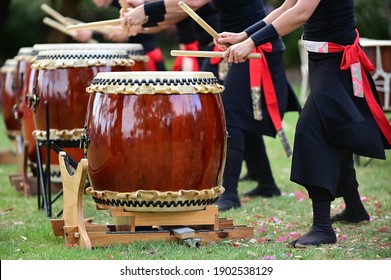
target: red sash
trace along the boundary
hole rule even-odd
[[[253,52],[261,53],[262,57],[261,59],[249,59],[250,75],[250,84],[253,101],[253,110],[255,119],[262,119],[261,106],[261,88],[265,96],[266,106],[273,124],[282,143],[287,156],[289,157],[292,153],[289,143],[282,127],[282,121],[278,105],[278,103],[274,86],[268,65],[265,57],[264,52],[272,52],[272,43],[267,43],[255,48]]]
[[[184,57],[180,56],[178,57],[176,57],[173,64],[173,71],[180,71],[184,68],[182,67],[183,63]],[[181,49],[184,50],[193,51],[197,51],[199,50],[198,41],[195,41],[192,43],[181,45]],[[196,57],[189,57],[186,59],[191,59],[192,65],[192,71],[199,71],[199,65],[198,61]]]
[[[391,144],[391,125],[378,103],[377,103],[373,93],[366,73],[375,70],[375,68],[359,45],[359,35],[357,31],[357,37],[352,45],[345,46],[330,42],[319,42],[303,41],[309,51],[322,53],[343,52],[342,60],[340,66],[340,70],[346,70],[350,68],[352,76],[354,95],[358,97],[364,97],[375,120],[389,144]]]

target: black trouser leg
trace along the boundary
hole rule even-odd
[[[281,195],[281,192],[277,186],[274,179],[271,168],[269,160],[263,138],[261,135],[250,134],[246,138],[245,144],[246,153],[248,154],[249,162],[251,164],[251,168],[255,174],[258,183],[257,187],[252,190],[243,194],[247,196],[259,196],[268,197],[277,196]]]
[[[217,203],[220,211],[225,211],[234,208],[240,207],[240,201],[238,195],[238,187],[239,177],[243,160],[243,152],[232,148],[228,148],[227,150],[226,165],[224,170],[223,179],[223,186],[225,189],[224,193],[221,195]]]
[[[344,211],[333,216],[331,219],[332,222],[359,223],[364,223],[368,222],[370,218],[362,203],[358,189],[358,183],[356,179],[356,175],[354,167],[353,158],[352,153],[347,152],[342,154],[341,173],[340,178],[338,184],[337,192],[337,196],[342,196],[344,200],[346,207]]]
[[[313,246],[318,246],[324,244],[332,244],[336,242],[336,236],[333,229],[331,225],[330,216],[330,206],[333,199],[331,195],[326,189],[313,187],[307,187],[309,195],[312,200],[313,218],[313,224],[309,232],[304,235],[298,239],[291,242],[291,245],[298,248],[302,247]]]

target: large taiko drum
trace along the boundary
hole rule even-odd
[[[14,59],[7,59],[3,65],[0,70],[0,79],[1,89],[0,87],[1,95],[2,109],[2,113],[6,128],[7,132],[7,136],[11,139],[15,139],[16,136],[20,135],[21,126],[19,121],[15,119],[13,108],[15,104],[16,100],[16,71],[17,61]]]
[[[36,140],[44,140],[48,137],[46,134],[47,127],[50,133],[49,138],[55,140],[79,141],[84,129],[84,123],[89,97],[85,90],[97,73],[103,71],[107,72],[118,71],[129,71],[134,62],[124,50],[113,50],[101,49],[77,50],[73,49],[71,50],[60,50],[40,51],[31,67],[36,72],[32,80],[33,84],[32,93],[28,94],[27,99],[31,101],[31,106],[34,112],[34,123],[35,129],[33,133]],[[75,161],[80,161],[84,156],[84,151],[81,149],[68,149],[64,149]],[[51,164],[58,165],[58,159],[56,155],[51,157]],[[49,112],[47,112],[45,103],[47,105]]]
[[[211,72],[147,72],[135,72],[99,73],[86,90],[91,94],[86,117],[86,135],[88,170],[91,186],[87,191],[92,196],[98,207],[123,207],[126,211],[159,212],[200,210],[215,203],[224,190],[221,181],[225,158],[227,139],[225,118],[220,94],[224,89]]]

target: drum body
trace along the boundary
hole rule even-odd
[[[50,132],[49,139],[56,140],[78,141],[84,129],[84,123],[89,97],[85,90],[99,71],[129,71],[134,62],[128,56],[125,51],[119,50],[104,50],[53,50],[40,52],[31,68],[32,90],[27,97],[33,110],[34,128],[33,134],[36,140],[43,140],[47,139],[46,131],[48,127]],[[67,148],[63,149],[76,161],[80,161],[84,156],[84,150],[77,148]],[[58,157],[54,152],[50,163],[58,165]]]
[[[26,75],[25,84],[23,91],[19,109],[21,118],[21,128],[24,141],[28,147],[28,159],[32,162],[37,163],[36,144],[35,138],[32,136],[35,128],[33,117],[33,112],[31,108],[27,104],[27,95],[32,92],[33,86],[33,78],[35,74],[36,70],[31,68],[32,62],[30,62],[28,67],[26,71]]]
[[[15,58],[17,62],[17,66],[16,71],[17,71],[16,82],[17,93],[16,104],[19,109],[21,102],[21,101],[26,83],[25,84],[28,69],[31,67],[31,63],[33,58],[33,48],[31,47],[24,47],[19,49],[17,56]]]
[[[13,109],[16,101],[16,71],[17,61],[13,59],[7,59],[2,67],[0,71],[1,75],[0,81],[1,87],[2,112],[8,137],[13,140],[18,135],[20,135],[20,131],[21,127],[20,122],[15,118]]]
[[[220,186],[225,159],[226,145],[227,140],[225,118],[220,94],[223,89],[211,72],[152,72],[109,73],[99,73],[88,89],[90,96],[86,119],[86,137],[89,143],[87,153],[89,178],[92,186],[88,190],[99,207],[122,206],[125,210],[154,212],[165,211],[186,211],[203,209],[208,205],[214,204],[224,189]]]
[[[26,96],[29,91],[30,81],[30,76],[32,75],[32,71],[31,66],[33,62],[34,58],[33,52],[33,48],[25,47],[19,50],[18,54],[15,58],[17,61],[17,74],[16,81],[17,89],[16,98],[15,115],[21,124],[21,132],[24,142],[28,143],[28,159],[33,162],[36,162],[36,149],[35,140],[32,134],[34,130],[33,113],[31,109],[27,107],[26,100]]]

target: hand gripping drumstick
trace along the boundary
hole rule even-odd
[[[200,17],[186,4],[182,1],[181,1],[179,2],[178,3],[179,7],[181,8],[191,17],[214,38],[216,39],[220,38],[219,34],[209,25]]]
[[[121,8],[122,6],[123,11],[126,11],[124,12],[128,11],[128,7],[127,2],[126,0],[120,0]],[[129,29],[126,25],[126,27],[124,27],[125,33],[127,34],[129,33]]]
[[[198,57],[223,58],[223,56],[224,52],[210,51],[195,51],[175,50],[171,50],[170,54],[172,55],[170,56],[181,56]],[[247,59],[258,59],[262,57],[263,56],[259,53],[250,53],[247,57]]]
[[[214,38],[216,39],[220,38],[219,34],[209,25],[200,17],[186,4],[182,1],[178,2],[179,7],[181,8],[191,17],[206,31]],[[203,52],[196,54],[196,52],[193,56],[189,51],[185,52],[176,51],[172,51],[171,54],[173,56],[177,55],[178,56],[188,56],[209,57],[221,57],[222,59],[222,52],[220,53],[216,56],[211,56],[213,52]],[[247,56],[247,58],[255,59],[258,58],[258,59],[262,57],[262,55],[258,53],[252,53]]]

